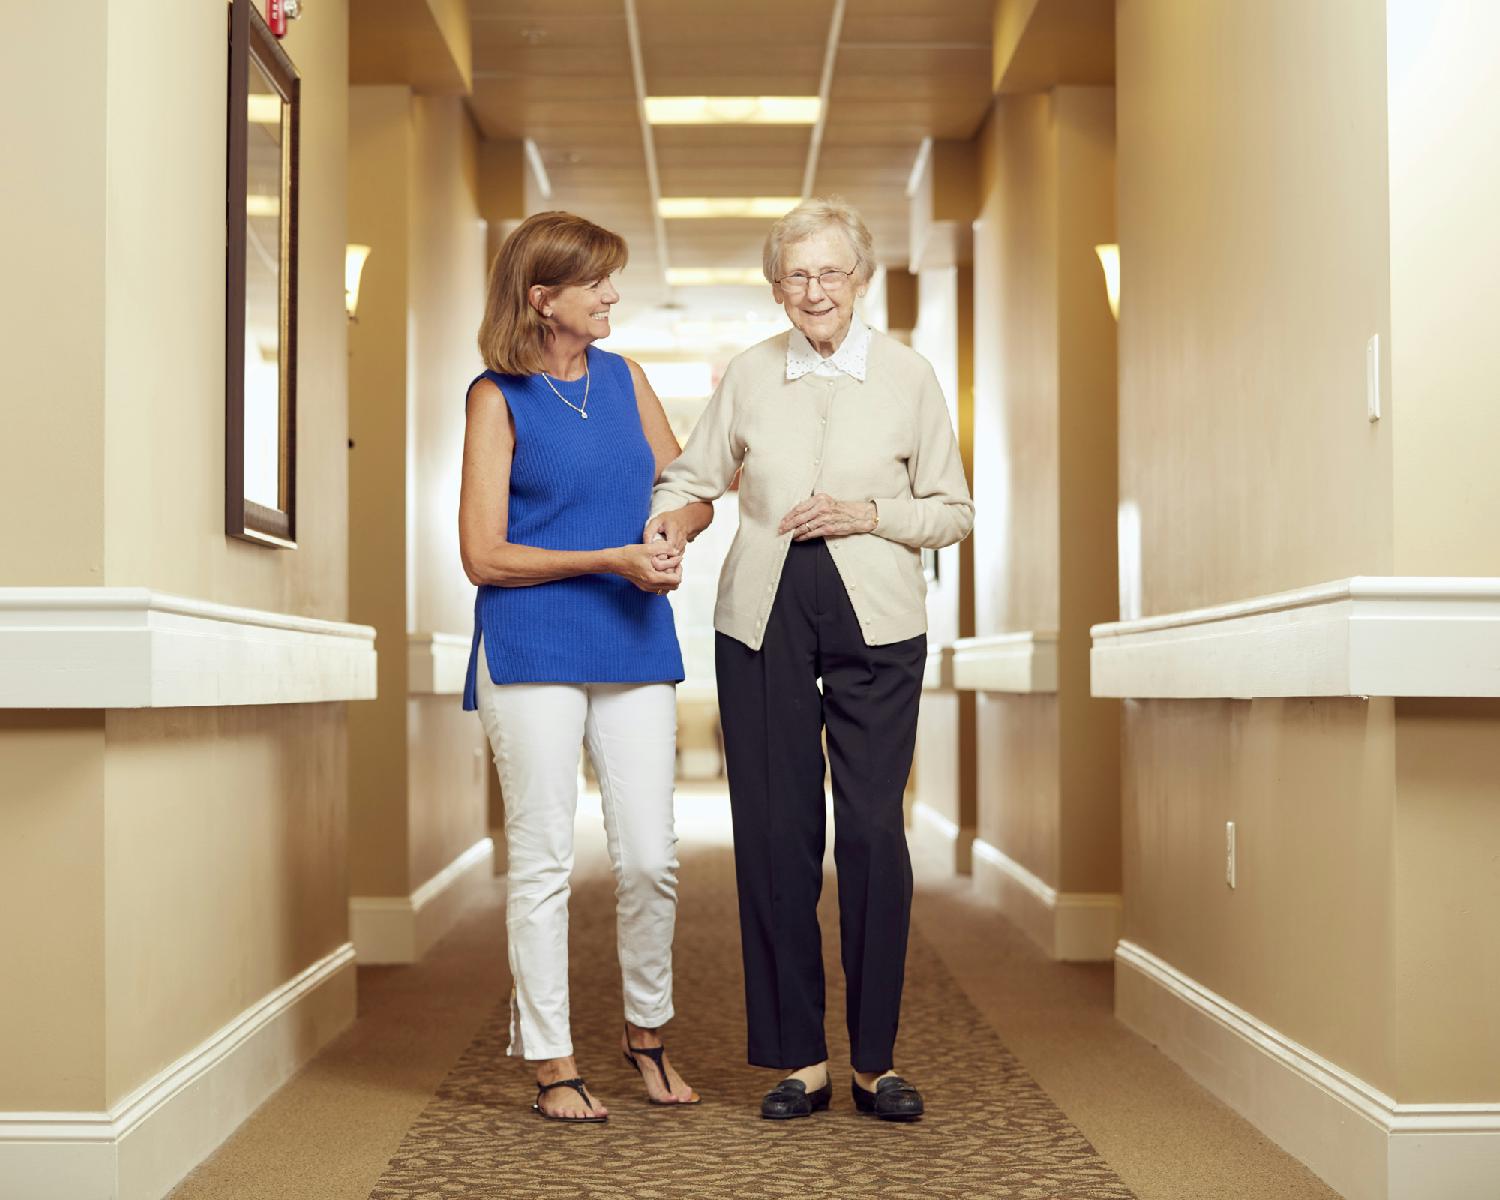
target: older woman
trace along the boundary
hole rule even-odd
[[[678,586],[682,545],[712,518],[709,505],[699,504],[675,521],[676,547],[638,543],[655,479],[679,450],[661,406],[637,363],[591,346],[610,332],[610,310],[619,298],[611,278],[627,261],[621,237],[571,213],[549,212],[528,218],[505,240],[493,265],[479,344],[487,369],[469,388],[459,517],[461,554],[467,576],[479,587],[464,707],[480,711],[502,783],[509,859],[507,925],[513,988],[510,1053],[537,1062],[536,1112],[549,1119],[588,1122],[608,1117],[576,1068],[569,1020],[568,903],[580,743],[585,743],[599,775],[608,848],[617,882],[617,941],[624,986],[623,1054],[641,1071],[648,1099],[657,1104],[693,1104],[699,1099],[666,1059],[658,1029],[672,1018],[672,945],[677,895],[673,799],[676,682],[684,675],[666,592]]]
[[[901,804],[913,753],[926,646],[925,584],[918,548],[950,545],[968,534],[974,513],[945,400],[929,363],[904,345],[867,327],[854,311],[875,267],[870,235],[857,213],[836,199],[807,200],[774,225],[764,246],[763,271],[794,327],[735,357],[683,453],[664,473],[654,493],[647,540],[662,532],[680,550],[695,529],[694,504],[722,495],[739,471],[740,526],[723,568],[716,611],[716,664],[732,806],[751,1064],[791,1072],[762,1100],[761,1114],[771,1120],[805,1116],[828,1106],[832,1093],[824,1031],[824,977],[817,915],[824,846],[824,733],[832,770],[842,951],[856,1108],[888,1120],[911,1120],[923,1114],[922,1096],[893,1070],[913,884]]]

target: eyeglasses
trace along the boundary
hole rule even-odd
[[[827,269],[815,275],[810,275],[800,272],[795,272],[780,278],[775,282],[785,291],[792,294],[800,294],[806,291],[815,278],[825,293],[834,293],[840,291],[847,286],[854,272],[837,269]]]

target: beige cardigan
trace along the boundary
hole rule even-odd
[[[973,508],[947,407],[930,363],[888,335],[873,331],[865,380],[808,374],[793,382],[786,379],[787,332],[763,341],[733,358],[681,456],[666,469],[653,494],[652,517],[696,500],[715,500],[727,490],[740,468],[740,524],[720,577],[714,627],[755,650],[760,649],[791,536],[776,532],[785,512],[818,491],[841,501],[876,500],[879,524],[873,533],[826,539],[868,645],[879,645],[912,638],[926,631],[925,582],[918,548],[947,546],[964,538],[973,526]]]

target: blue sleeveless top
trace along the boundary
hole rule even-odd
[[[558,397],[543,377],[483,373],[503,391],[514,424],[515,442],[510,472],[507,537],[512,543],[552,550],[589,551],[638,543],[648,516],[657,468],[641,425],[633,380],[623,357],[591,347],[587,351],[589,382],[586,419]],[[523,587],[479,586],[476,598],[474,632],[463,703],[465,710],[476,709],[476,671],[480,644],[494,683],[634,683],[682,681],[684,672],[668,597],[644,591],[614,574],[592,574]],[[582,405],[586,380],[551,382],[573,405]]]

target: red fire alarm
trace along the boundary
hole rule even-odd
[[[279,39],[285,36],[287,25],[287,16],[285,0],[265,0],[266,6],[266,23],[271,33]]]

